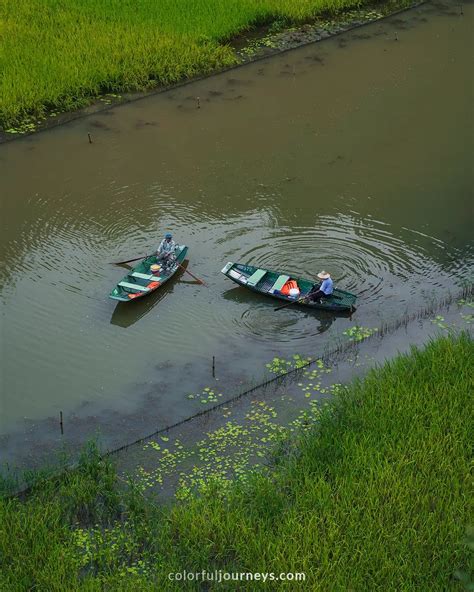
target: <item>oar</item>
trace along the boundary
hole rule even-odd
[[[308,295],[299,299],[285,304],[274,309],[274,311],[277,311],[282,309],[293,304],[299,303],[303,301],[308,299],[309,295]],[[341,300],[341,297],[333,295],[333,300]]]
[[[185,272],[187,273],[197,281],[203,285],[207,287],[207,283],[206,285],[205,282],[193,274],[189,271],[182,265],[176,260],[173,262]],[[170,254],[164,256],[164,260],[166,260],[170,255]]]
[[[189,271],[182,265],[176,261],[175,260],[176,265],[182,269],[197,281],[203,285],[207,287],[207,284],[202,280],[193,274]]]
[[[277,311],[287,307],[293,304],[295,304],[303,301],[307,299],[308,297],[309,296],[305,296],[301,298],[290,302],[278,307],[273,310],[276,311]]]
[[[136,261],[147,258],[149,256],[147,255],[139,257],[124,261],[118,262],[111,262],[111,264],[118,265],[120,265]]]

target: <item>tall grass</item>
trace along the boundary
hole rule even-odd
[[[86,104],[97,93],[145,89],[158,83],[166,84],[232,64],[235,60],[233,51],[223,43],[251,26],[276,19],[299,22],[324,11],[334,11],[362,4],[361,0],[105,0],[3,0],[1,4],[0,23],[1,48],[0,53],[0,125],[8,127],[31,115],[41,116],[49,108],[70,109]]]
[[[310,431],[291,441],[273,469],[236,482],[224,491],[211,483],[201,497],[161,509],[132,490],[118,495],[110,466],[92,451],[83,458],[79,471],[53,483],[41,483],[26,502],[15,500],[0,502],[0,589],[15,590],[242,590],[277,589],[247,581],[233,586],[169,581],[168,572],[214,570],[237,572],[306,572],[305,584],[279,584],[279,588],[330,591],[402,590],[441,591],[462,589],[456,573],[467,582],[468,549],[463,543],[464,531],[473,517],[473,491],[469,474],[473,426],[472,377],[473,341],[465,334],[458,337],[445,337],[431,343],[424,351],[415,350],[370,373],[365,380],[338,395]]]

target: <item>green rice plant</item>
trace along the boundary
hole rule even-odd
[[[109,100],[124,91],[142,90],[161,84],[168,84],[234,64],[238,58],[226,43],[239,33],[259,25],[272,22],[302,22],[322,13],[334,13],[346,8],[361,5],[361,0],[194,0],[162,0],[154,2],[146,0],[2,0],[0,17],[1,48],[0,53],[0,125],[13,134],[29,132],[50,112],[66,111],[86,105],[95,97],[108,92]]]

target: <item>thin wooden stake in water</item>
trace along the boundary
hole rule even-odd
[[[88,139],[90,144],[92,144],[92,137],[90,133],[88,133]]]
[[[215,356],[213,356],[212,361],[212,375],[214,379],[215,377]]]
[[[197,102],[197,108],[200,109],[200,97],[198,97],[196,98]]]
[[[60,425],[61,435],[65,434],[64,433],[63,424],[63,413],[64,412],[60,411]]]

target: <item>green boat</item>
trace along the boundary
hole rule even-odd
[[[175,253],[176,257],[175,263],[162,269],[158,276],[151,273],[150,266],[157,263],[161,263],[155,255],[148,256],[126,274],[109,295],[110,298],[118,301],[127,302],[143,297],[157,290],[173,276],[179,268],[178,262],[181,265],[188,251],[188,247],[184,245],[180,245],[176,249]]]
[[[249,265],[229,262],[221,271],[225,275],[238,284],[256,292],[264,294],[290,303],[302,298],[311,290],[315,283],[313,280],[302,278]],[[357,296],[349,292],[334,287],[333,294],[328,298],[322,299],[321,302],[311,302],[307,301],[299,302],[298,304],[314,309],[345,312],[354,310]],[[300,292],[299,296],[293,297],[282,294],[280,291],[288,280],[296,280]]]

